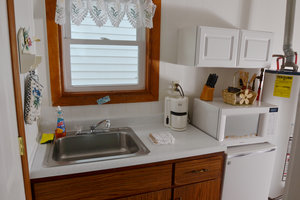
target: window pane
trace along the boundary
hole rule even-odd
[[[71,24],[71,38],[74,39],[98,39],[105,38],[111,40],[123,40],[136,41],[136,29],[132,27],[128,20],[126,14],[118,27],[114,27],[112,26],[110,21],[108,20],[106,24],[102,27],[98,27],[90,16],[89,13],[88,15],[79,26],[72,23]]]
[[[134,85],[138,84],[138,46],[130,46],[108,45],[86,45],[70,44],[70,54],[71,76],[71,84],[74,86],[88,86],[95,85],[99,86],[130,85]]]

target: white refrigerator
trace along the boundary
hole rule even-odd
[[[273,165],[275,157],[276,150],[276,146],[269,143],[262,143],[258,144],[247,145],[241,146],[229,147],[227,151],[227,157],[225,170],[225,174],[223,186],[222,200],[267,200],[272,177]]]

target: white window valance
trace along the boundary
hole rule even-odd
[[[125,13],[131,25],[135,28],[142,27],[149,28],[153,28],[153,17],[155,12],[156,6],[151,0],[57,0],[56,9],[55,22],[60,25],[65,24],[66,6],[66,2],[70,2],[70,14],[72,22],[77,25],[80,25],[87,15],[90,14],[91,18],[93,19],[97,26],[101,27],[109,20],[114,27],[118,27],[120,23],[123,20]]]

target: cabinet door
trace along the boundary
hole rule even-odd
[[[36,200],[71,200],[78,199],[91,200],[116,199],[120,197],[129,196],[137,194],[141,194],[153,191],[158,191],[165,188],[169,188],[171,186],[172,170],[172,164],[165,165],[125,170],[114,172],[96,174],[77,176],[55,180],[56,179],[43,182],[39,182],[32,184],[33,192]]]
[[[265,67],[269,66],[271,62],[273,37],[273,33],[269,32],[268,32],[242,30],[241,29],[240,36],[240,53],[238,61],[238,65],[241,67],[254,68],[258,68]]]
[[[174,189],[174,200],[220,200],[220,192],[221,182],[219,178],[218,179],[214,179],[212,180],[194,184],[179,187]]]
[[[165,189],[167,190],[163,190],[149,193],[137,195],[125,198],[117,199],[120,200],[171,200],[171,189]]]
[[[229,29],[209,27],[205,27],[199,26],[197,36],[196,54],[195,65],[201,67],[236,67],[237,52],[238,44],[239,30],[235,29]]]

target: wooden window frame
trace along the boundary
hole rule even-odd
[[[66,92],[64,88],[62,50],[62,40],[61,27],[55,23],[55,18],[56,0],[45,0],[48,46],[49,66],[51,90],[52,102],[52,106],[59,106],[92,105],[97,104],[97,100],[105,96],[110,96],[110,104],[119,103],[126,103],[143,102],[158,101],[159,89],[159,73],[160,51],[160,30],[161,8],[161,0],[153,0],[153,3],[157,6],[153,20],[153,29],[146,29],[146,52],[145,61],[146,59],[145,68],[145,89],[141,90],[114,91],[84,92]]]

